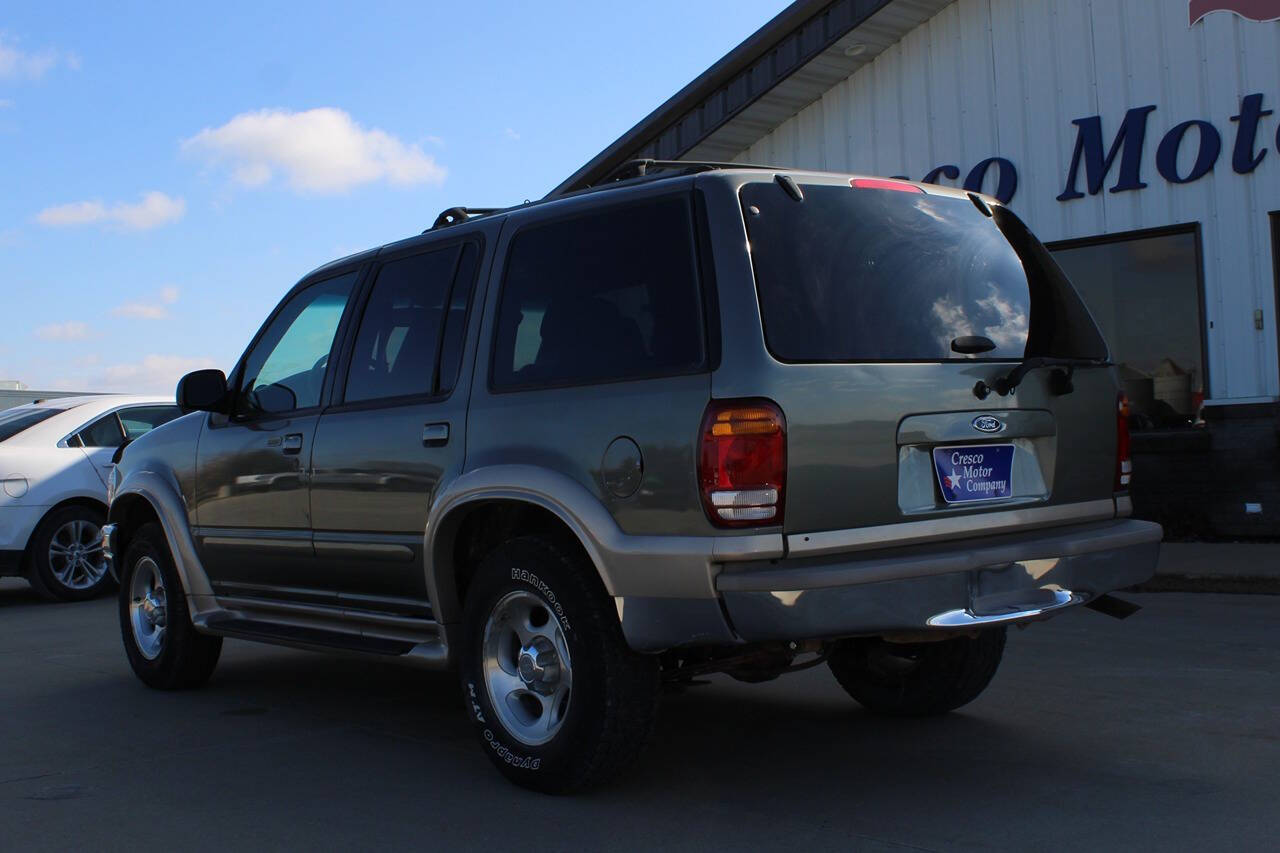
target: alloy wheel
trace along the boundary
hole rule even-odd
[[[549,742],[563,725],[572,696],[572,664],[562,626],[555,614],[540,597],[528,591],[516,591],[507,594],[495,604],[485,624],[482,649],[482,664],[485,684],[490,702],[506,730],[525,745],[535,746]]]
[[[82,519],[74,519],[63,524],[53,533],[48,550],[48,563],[54,578],[64,587],[71,590],[86,590],[99,584],[108,570],[101,540],[101,529],[96,523]]]
[[[159,567],[153,558],[144,555],[136,564],[130,585],[130,622],[135,643],[140,654],[148,660],[153,660],[160,655],[164,647],[168,615],[167,608],[167,594]]]

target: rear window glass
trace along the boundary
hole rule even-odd
[[[995,345],[977,358],[1011,360],[1034,356],[1106,358],[1106,348],[1085,308],[1047,252],[1012,213],[998,206],[989,218],[969,199],[893,190],[802,184],[804,201],[796,202],[776,182],[748,184],[740,191],[769,351],[785,362],[931,361],[972,358],[952,351],[951,343],[957,337],[984,336]]]
[[[499,309],[492,378],[494,388],[586,383],[675,374],[699,369],[704,363],[703,325],[690,203],[686,197],[668,197],[524,229],[511,241]]]
[[[0,412],[0,441],[4,441],[33,426],[58,414],[64,410],[51,408],[17,408],[7,411]]]

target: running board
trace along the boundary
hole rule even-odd
[[[267,622],[253,619],[225,616],[209,620],[204,627],[210,631],[222,636],[311,649],[340,650],[390,656],[403,656],[413,651],[415,644],[408,641],[369,636],[302,626]]]
[[[223,596],[217,599],[218,609],[194,617],[195,628],[206,633],[312,650],[337,650],[407,658],[430,669],[445,669],[450,663],[448,646],[441,626],[432,620],[320,606],[275,601],[240,599]]]

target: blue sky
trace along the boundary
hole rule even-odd
[[[6,311],[0,346],[0,379],[17,379],[36,389],[170,392],[179,374],[203,365],[229,369],[268,311],[299,277],[324,261],[420,231],[445,207],[503,205],[539,197],[787,5],[783,0],[657,0],[642,7],[584,3],[429,3],[7,4],[0,19],[0,290]]]

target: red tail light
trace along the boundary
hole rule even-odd
[[[1132,466],[1130,448],[1129,415],[1129,404],[1127,398],[1124,394],[1120,394],[1117,399],[1117,457],[1114,487],[1116,491],[1127,491],[1130,485]]]
[[[706,513],[714,525],[726,527],[770,526],[780,524],[783,519],[786,467],[786,432],[784,414],[774,402],[760,399],[712,401],[703,420],[698,472],[701,495]]]

